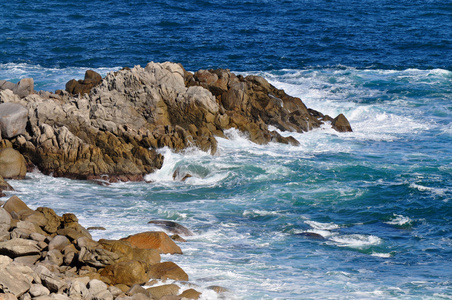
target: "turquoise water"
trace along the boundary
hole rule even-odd
[[[228,139],[219,139],[219,151],[214,157],[193,148],[178,154],[162,148],[165,159],[163,169],[146,176],[152,183],[119,183],[104,187],[87,182],[45,176],[37,172],[29,173],[25,181],[11,181],[19,196],[32,207],[49,206],[59,213],[74,212],[84,226],[104,226],[107,230],[93,233],[95,238],[119,238],[134,233],[157,229],[146,223],[152,219],[172,219],[190,228],[196,234],[180,245],[185,255],[162,257],[181,264],[206,299],[218,298],[207,286],[220,285],[231,289],[225,299],[452,299],[452,38],[452,3],[448,1],[397,1],[293,0],[203,1],[146,0],[69,2],[60,0],[10,1],[0,1],[0,78],[16,82],[25,77],[34,77],[36,90],[61,90],[69,79],[82,79],[86,69],[93,69],[103,75],[122,67],[168,60],[181,63],[190,71],[222,67],[238,73],[260,75],[289,94],[301,98],[307,106],[333,116],[343,112],[355,131],[351,133],[337,133],[327,126],[302,134],[291,133],[301,142],[299,147],[275,144],[262,146],[253,144],[241,132],[227,131]],[[172,174],[178,168],[194,175],[183,182],[173,181]]]

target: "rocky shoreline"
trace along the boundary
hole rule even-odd
[[[79,224],[76,215],[68,213],[58,216],[52,208],[39,207],[35,210],[30,209],[18,196],[11,196],[0,208],[0,299],[37,299],[41,300],[52,299],[144,299],[198,299],[202,297],[202,292],[199,287],[190,282],[187,273],[176,264],[169,261],[161,262],[161,254],[182,255],[182,250],[174,241],[184,241],[182,236],[193,234],[186,227],[169,221],[150,221],[177,232],[171,239],[164,231],[152,231],[140,233],[118,240],[93,240],[89,231]],[[224,288],[212,285],[208,290],[222,298],[228,291]]]
[[[27,169],[38,168],[42,173],[79,179],[103,179],[111,181],[143,180],[143,176],[161,168],[164,158],[157,150],[165,146],[177,152],[192,146],[214,154],[217,150],[216,137],[224,137],[225,130],[235,128],[248,135],[251,141],[261,144],[275,142],[298,145],[298,141],[292,137],[284,137],[270,127],[283,131],[306,132],[329,122],[336,131],[352,131],[351,126],[343,114],[333,118],[306,107],[300,99],[289,95],[271,85],[263,77],[235,75],[228,70],[200,70],[194,73],[188,72],[179,64],[167,62],[163,63],[150,62],[145,68],[137,66],[110,73],[104,78],[92,71],[87,71],[83,80],[71,80],[66,85],[66,90],[59,90],[54,93],[43,91],[35,92],[32,78],[23,79],[17,84],[0,80],[0,170],[12,169],[12,160],[16,161],[16,171],[2,176],[20,178],[24,176],[24,165],[13,150],[7,153],[3,150],[10,147],[23,155]],[[8,167],[2,166],[2,161],[8,161]]]

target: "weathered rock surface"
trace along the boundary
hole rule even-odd
[[[28,118],[28,111],[25,107],[20,104],[16,103],[0,103],[0,129],[1,135],[5,138],[12,138],[18,135],[25,134],[26,130],[25,129]]]
[[[173,284],[159,285],[162,280],[171,280],[188,281],[188,276],[179,266],[171,262],[160,263],[160,250],[136,248],[131,242],[124,240],[101,240],[96,242],[89,236],[82,236],[74,239],[72,230],[83,228],[74,214],[57,215],[51,208],[42,207],[32,210],[17,196],[13,196],[0,209],[0,229],[6,238],[0,241],[0,297],[10,297],[14,299],[122,299],[150,299],[180,299],[184,297],[195,300],[202,294],[193,289],[178,296],[180,286]],[[159,238],[163,237],[163,244],[168,236],[162,232],[158,232],[154,235]],[[139,285],[145,284],[152,287],[147,290]],[[149,232],[145,232],[145,237],[154,236]]]
[[[269,129],[269,124],[281,130],[303,132],[316,128],[326,121],[336,120],[307,108],[299,98],[292,97],[269,84],[264,78],[256,76],[237,76],[228,70],[201,70],[193,74],[184,70],[181,65],[169,62],[161,63],[151,63],[144,67],[126,68],[109,74],[103,79],[96,73],[87,70],[84,80],[71,80],[66,87],[67,91],[60,91],[56,94],[44,93],[15,94],[11,89],[0,90],[0,103],[19,103],[28,110],[28,121],[26,130],[23,134],[11,139],[13,146],[23,154],[29,164],[37,166],[43,173],[82,179],[96,179],[107,173],[111,180],[142,180],[144,175],[152,172],[162,166],[163,156],[155,150],[165,147],[178,151],[193,146],[212,153],[217,151],[216,136],[225,137],[224,130],[235,128],[248,134],[251,141],[262,144],[276,142],[297,145],[298,141],[291,137],[283,137],[278,132]],[[340,116],[333,127],[339,130],[350,129]],[[11,86],[3,81],[2,86]]]
[[[20,152],[12,148],[5,148],[0,150],[0,175],[4,178],[24,178],[27,170],[24,157]]]
[[[145,249],[157,249],[160,253],[171,254],[182,254],[182,251],[166,233],[162,232],[154,232],[148,231],[150,232],[144,232],[129,236],[126,238],[120,239],[128,242],[132,245],[138,248]]]

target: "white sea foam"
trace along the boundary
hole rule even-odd
[[[17,63],[7,63],[5,64],[0,64],[0,78],[3,80],[7,80],[16,83],[21,79],[32,77],[34,81],[35,90],[43,90],[52,92],[58,89],[64,89],[67,82],[72,79],[83,79],[85,74],[86,70],[90,69],[104,76],[108,73],[113,71],[117,71],[121,67],[105,68],[73,67],[61,68],[49,68],[31,64],[23,63],[15,64]]]
[[[331,222],[329,223],[323,223],[310,220],[306,220],[308,221],[303,221],[314,229],[323,230],[332,230],[339,229],[340,227],[340,226],[336,224]]]
[[[329,241],[333,241],[337,246],[342,247],[346,247],[358,249],[364,249],[381,244],[382,243],[382,239],[376,236],[372,235],[354,234],[348,235],[342,235],[332,236]]]
[[[394,212],[393,217],[390,221],[384,222],[387,224],[401,226],[405,225],[409,225],[413,222],[412,221],[409,217],[401,215],[395,214]]]

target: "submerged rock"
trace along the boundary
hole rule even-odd
[[[163,228],[171,232],[171,233],[188,236],[193,236],[194,234],[187,228],[173,221],[163,220],[152,220],[147,223],[149,224],[153,224]]]

